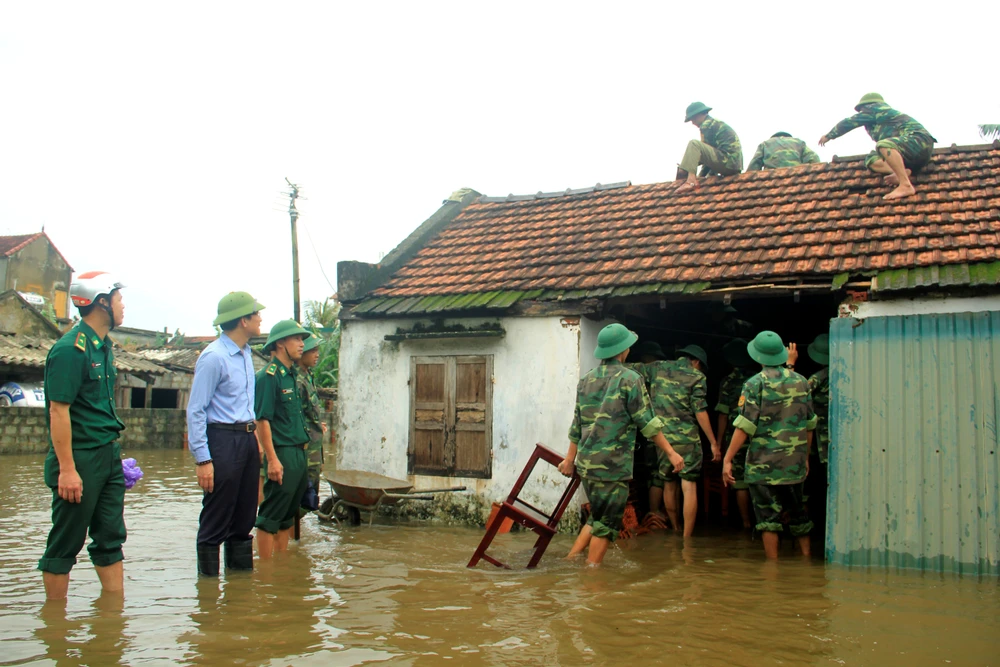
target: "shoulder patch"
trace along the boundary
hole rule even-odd
[[[272,376],[274,375],[277,369],[277,368],[276,364],[272,363],[266,368],[265,373]]]
[[[86,351],[87,337],[85,333],[79,332],[75,340],[74,347],[82,351]]]
[[[746,399],[745,395],[741,394],[738,403],[738,407],[743,407],[746,401]]]

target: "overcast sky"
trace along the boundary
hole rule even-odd
[[[219,297],[232,290],[248,290],[266,305],[264,328],[292,314],[290,242],[284,177],[302,186],[299,239],[302,299],[321,299],[335,292],[336,262],[347,259],[376,262],[461,186],[491,195],[522,194],[630,180],[636,184],[673,180],[685,143],[699,133],[682,119],[686,105],[700,99],[739,133],[747,163],[758,143],[780,129],[807,140],[823,159],[869,152],[873,144],[862,128],[819,149],[815,142],[871,90],[922,122],[942,145],[981,143],[976,124],[1000,122],[1000,86],[996,85],[996,47],[986,3],[816,3],[590,3],[578,2],[437,3],[233,2],[5,2],[0,5],[0,234],[46,231],[76,270],[112,270],[126,282],[126,325],[208,335]]]

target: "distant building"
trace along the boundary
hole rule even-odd
[[[60,331],[56,324],[43,315],[38,308],[26,299],[18,292],[14,290],[8,290],[0,294],[0,333],[13,334],[21,334],[30,336],[47,338],[61,336]]]
[[[0,236],[0,285],[3,291],[16,290],[30,302],[35,302],[34,294],[42,298],[51,306],[55,317],[60,320],[69,320],[68,290],[74,270],[44,232],[26,235]],[[36,302],[36,306],[44,312],[45,306]]]

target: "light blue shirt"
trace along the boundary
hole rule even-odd
[[[255,376],[250,346],[239,348],[225,333],[205,348],[197,360],[187,409],[188,445],[197,462],[205,461],[211,458],[207,440],[207,425],[214,423],[240,423],[254,421]]]

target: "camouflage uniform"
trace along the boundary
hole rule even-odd
[[[674,473],[672,465],[664,452],[657,447],[657,469],[654,473],[652,485],[662,487],[665,482],[674,482],[680,479],[695,481],[700,477],[703,455],[702,446],[696,414],[707,410],[707,382],[704,374],[692,366],[690,359],[683,357],[674,361],[658,361],[643,365],[643,374],[650,388],[649,392],[654,411],[663,423],[663,434],[676,452],[684,458],[684,467],[680,473]]]
[[[744,384],[754,374],[750,370],[743,368],[735,368],[721,381],[719,393],[719,400],[715,409],[717,413],[727,415],[728,423],[727,429],[722,438],[720,445],[724,450],[729,442],[728,437],[732,431],[733,420],[737,417],[739,406],[739,400]],[[749,444],[745,443],[732,460],[732,474],[736,481],[733,488],[740,489],[747,489],[747,484],[744,480],[746,457]]]
[[[734,427],[744,431],[750,439],[744,480],[748,483],[757,520],[756,530],[768,532],[782,532],[781,513],[789,512],[789,525],[793,536],[807,535],[813,526],[802,504],[803,483],[807,473],[807,432],[816,428],[817,419],[810,400],[808,381],[800,375],[784,367],[767,366],[745,383],[739,402],[739,413],[734,422]]]
[[[306,428],[309,435],[309,441],[307,449],[308,479],[316,493],[320,493],[320,478],[324,461],[322,421],[321,416],[321,403],[315,388],[313,377],[311,371],[300,367],[296,379],[296,383],[302,405]]]
[[[773,169],[791,167],[820,162],[819,156],[807,146],[805,142],[797,138],[780,136],[767,139],[759,145],[748,166],[746,171],[754,171],[764,169]]]
[[[863,125],[876,144],[876,148],[888,148],[898,150],[903,159],[905,166],[915,173],[929,162],[936,139],[916,120],[896,110],[884,103],[875,102],[862,106],[860,112],[841,121],[825,135],[831,140],[841,136]],[[876,150],[869,154],[865,161],[866,168],[883,157]]]
[[[829,368],[825,367],[810,377],[808,382],[811,393],[813,407],[817,418],[817,424],[814,434],[815,450],[821,463],[826,465],[828,461],[830,437],[828,420],[829,406]]]
[[[577,445],[576,468],[591,506],[589,522],[594,537],[614,540],[621,529],[628,493],[628,482],[632,479],[635,441],[637,429],[649,439],[662,431],[662,423],[655,415],[641,376],[612,358],[585,374],[578,384],[577,401],[572,424],[569,430],[569,440]]]
[[[701,141],[691,140],[679,167],[689,173],[695,173],[699,164],[702,165],[701,177],[715,174],[732,175],[741,173],[743,165],[743,159],[740,141],[734,130],[728,124],[708,116],[700,127]]]

